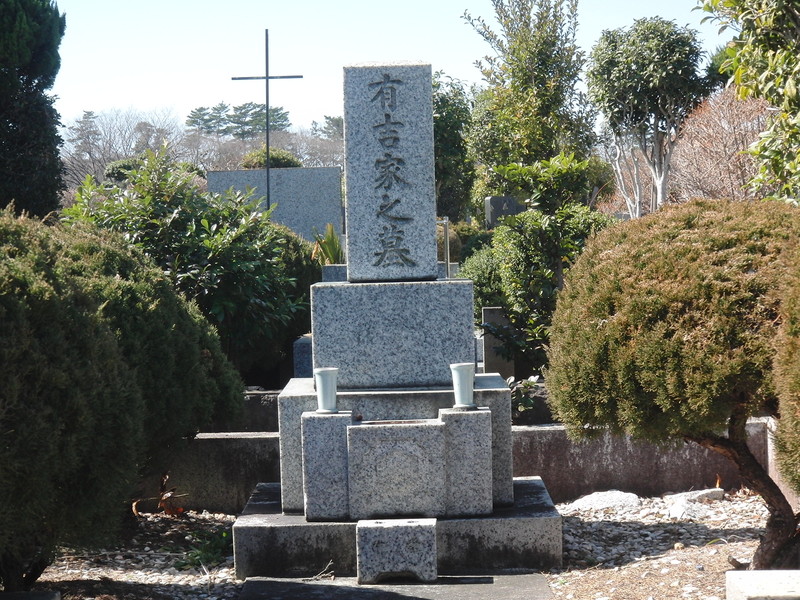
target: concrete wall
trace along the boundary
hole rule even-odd
[[[715,487],[718,476],[724,489],[729,489],[741,486],[741,478],[732,462],[695,444],[682,443],[663,446],[632,440],[628,437],[605,434],[595,440],[580,442],[570,441],[562,425],[513,427],[514,476],[538,475],[542,478],[554,502],[565,502],[595,491],[603,491],[613,489],[635,493],[644,497],[656,496],[669,492],[676,492]],[[767,447],[768,437],[766,421],[761,420],[748,423],[749,443],[752,452],[763,465],[768,465]]]
[[[270,178],[271,204],[275,207],[271,217],[272,221],[285,225],[297,234],[310,241],[314,240],[313,234],[315,228],[320,233],[324,233],[327,222],[333,224],[337,233],[341,234],[344,230],[344,216],[341,197],[341,170],[337,167],[317,167],[315,168],[283,168],[270,170]],[[208,171],[208,191],[222,193],[231,188],[244,192],[247,187],[254,188],[254,193],[256,198],[265,196],[266,180],[266,171],[262,169],[253,170],[219,171]]]
[[[595,491],[615,489],[647,496],[714,487],[719,476],[723,488],[730,489],[740,487],[741,480],[735,467],[725,459],[694,444],[661,446],[608,435],[586,442],[573,442],[568,439],[564,427],[559,425],[513,427],[514,477],[540,475],[555,503],[565,502]],[[162,466],[171,473],[170,485],[176,486],[178,494],[189,494],[180,500],[183,508],[235,514],[240,512],[257,482],[279,482],[279,442],[277,432],[201,434],[184,450],[172,454],[169,463]],[[757,458],[775,474],[769,459],[771,443],[767,419],[753,420],[748,426],[751,449]],[[154,477],[144,484],[148,496],[157,495],[158,478]],[[794,507],[798,506],[795,494],[786,493]]]

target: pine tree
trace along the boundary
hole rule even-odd
[[[13,202],[17,211],[25,211],[41,216],[58,207],[60,193],[63,188],[62,167],[59,156],[60,137],[58,133],[59,117],[53,106],[53,98],[45,92],[53,85],[60,66],[58,49],[66,27],[65,16],[59,13],[56,3],[49,0],[4,0],[0,4],[0,86],[0,208]]]

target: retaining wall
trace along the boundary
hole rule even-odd
[[[555,503],[565,502],[595,491],[616,489],[646,496],[714,487],[718,478],[725,489],[737,488],[742,484],[736,468],[725,459],[694,444],[660,446],[606,434],[595,440],[584,442],[570,442],[562,425],[513,426],[514,477],[540,475]],[[278,432],[202,433],[185,448],[175,452],[162,468],[171,472],[170,485],[177,488],[177,494],[188,494],[179,500],[184,508],[238,514],[257,483],[279,481]],[[772,452],[767,418],[750,421],[748,428],[750,444],[755,456],[775,475],[770,459]],[[147,495],[157,495],[159,478],[154,476],[143,484]],[[787,495],[797,508],[797,499],[792,493]]]

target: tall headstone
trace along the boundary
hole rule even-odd
[[[468,280],[437,280],[431,65],[403,63],[386,65],[364,64],[344,68],[346,175],[347,282],[315,284],[311,287],[313,367],[339,367],[339,387],[343,389],[392,388],[451,385],[450,363],[475,361],[475,345],[473,329],[473,283]]]
[[[349,235],[347,239],[348,277],[350,282],[428,280],[437,279],[433,137],[433,118],[430,65],[400,63],[389,65],[364,64],[346,67],[344,71],[344,114],[346,137],[346,218]]]

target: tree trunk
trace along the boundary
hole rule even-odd
[[[752,453],[746,443],[746,416],[735,414],[729,418],[728,437],[710,435],[704,436],[687,436],[687,440],[693,441],[728,458],[736,464],[744,482],[748,487],[759,494],[766,503],[769,513],[765,528],[765,532],[753,557],[750,569],[800,569],[800,536],[796,535],[797,520],[789,503],[784,495]]]

